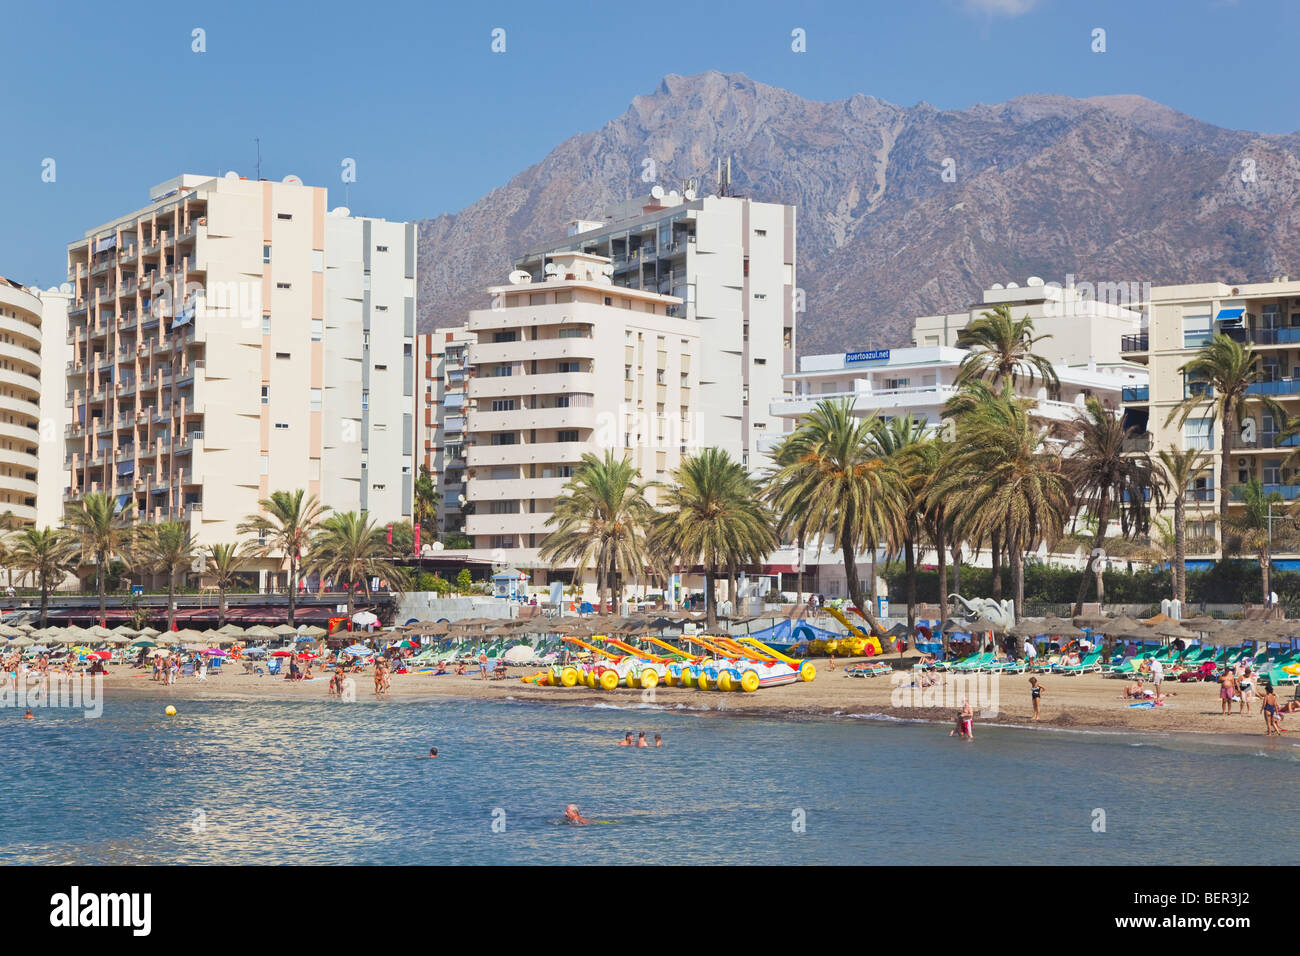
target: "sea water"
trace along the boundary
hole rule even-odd
[[[178,716],[164,717],[165,699],[109,699],[100,719],[84,719],[79,712],[45,710],[32,722],[13,710],[0,711],[0,732],[8,778],[0,804],[0,863],[153,864],[157,863],[504,864],[512,863],[991,864],[1213,864],[1230,845],[1235,858],[1274,865],[1300,862],[1290,810],[1300,778],[1300,750],[1291,740],[1198,738],[1126,733],[978,726],[973,743],[948,738],[949,725],[878,720],[733,717],[687,711],[471,700],[307,701],[216,699],[177,702]],[[663,735],[663,748],[620,748],[615,744],[627,730]],[[575,802],[593,826],[563,826],[562,811]]]

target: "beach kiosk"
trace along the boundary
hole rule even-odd
[[[492,575],[492,581],[495,598],[511,600],[520,600],[525,593],[528,579],[525,573],[513,568],[508,568]]]

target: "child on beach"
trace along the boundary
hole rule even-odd
[[[1032,720],[1039,721],[1041,714],[1041,703],[1042,687],[1040,686],[1036,677],[1032,677],[1028,680],[1031,687],[1031,696],[1034,716]]]
[[[1265,691],[1264,698],[1263,711],[1265,716],[1267,736],[1271,736],[1275,733],[1279,735],[1285,732],[1277,718],[1278,702],[1271,684],[1267,683],[1263,686]]]

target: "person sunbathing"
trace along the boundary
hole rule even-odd
[[[1137,680],[1133,685],[1125,688],[1124,693],[1125,699],[1145,699],[1148,693],[1143,686],[1141,681]]]

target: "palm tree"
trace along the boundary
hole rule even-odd
[[[927,519],[930,509],[923,495],[925,483],[939,463],[939,446],[927,434],[923,423],[909,415],[894,417],[877,431],[876,440],[881,452],[896,461],[904,480],[905,502],[900,542],[904,557],[909,633],[915,634],[917,595],[917,548],[929,523]]]
[[[1245,417],[1251,405],[1257,402],[1271,412],[1284,426],[1289,421],[1285,412],[1273,399],[1261,396],[1248,400],[1251,385],[1265,381],[1265,374],[1257,365],[1255,352],[1248,346],[1239,343],[1223,333],[1218,333],[1180,368],[1190,387],[1187,396],[1170,411],[1166,425],[1178,418],[1179,428],[1198,410],[1210,412],[1212,420],[1217,420],[1221,429],[1219,498],[1221,520],[1227,518],[1229,501],[1228,486],[1233,433]]]
[[[1186,559],[1187,551],[1185,494],[1199,473],[1210,464],[1209,456],[1196,448],[1182,450],[1161,450],[1158,454],[1160,467],[1164,474],[1163,482],[1173,502],[1173,521],[1174,551],[1172,559],[1172,573],[1175,599],[1186,604]]]
[[[715,582],[720,569],[760,563],[779,543],[770,514],[760,501],[760,488],[741,464],[733,460],[724,449],[708,448],[684,461],[674,473],[674,484],[668,489],[653,528],[650,543],[652,551],[665,553],[675,564],[702,564],[705,569],[707,624],[711,630],[717,623]]]
[[[58,583],[66,573],[74,568],[78,546],[72,536],[64,530],[47,527],[43,529],[27,528],[18,534],[10,552],[11,562],[20,570],[35,577],[41,591],[39,626],[47,626],[48,599],[51,583]]]
[[[93,492],[87,494],[66,512],[65,523],[75,536],[83,563],[95,562],[100,625],[104,624],[106,616],[106,579],[109,561],[115,557],[126,557],[129,553],[133,536],[132,530],[126,519],[134,503],[130,496],[123,497],[120,511],[111,493]]]
[[[176,578],[193,564],[198,554],[198,549],[187,525],[176,521],[164,521],[154,524],[140,526],[135,554],[138,565],[151,572],[164,575],[167,581],[168,604],[167,609],[167,630],[174,630],[176,605],[175,598]]]
[[[1062,537],[1065,524],[1073,510],[1073,490],[1058,454],[1046,447],[1046,437],[1031,421],[1027,411],[1032,402],[1013,398],[1008,387],[997,401],[959,420],[955,448],[940,478],[930,487],[930,497],[945,499],[954,513],[960,515],[959,527],[965,538],[979,540],[996,529],[1000,530],[1010,558],[1015,590],[1015,609],[1018,620],[1023,614],[1024,584],[1023,555],[1045,541],[1052,545]]]
[[[1083,602],[1114,513],[1119,514],[1122,538],[1146,534],[1149,526],[1148,495],[1157,512],[1163,505],[1163,493],[1159,476],[1145,452],[1131,453],[1125,450],[1125,442],[1140,433],[1137,428],[1126,428],[1118,414],[1095,398],[1089,397],[1082,414],[1064,428],[1070,451],[1064,462],[1064,472],[1074,489],[1078,506],[1095,518],[1096,526],[1074,608],[1074,614],[1081,614]],[[1099,589],[1096,600],[1103,601],[1103,594]]]
[[[237,528],[242,533],[251,533],[257,536],[257,543],[250,546],[249,553],[261,557],[276,556],[289,562],[288,623],[293,626],[295,619],[297,585],[302,556],[306,552],[311,535],[329,508],[320,504],[314,495],[308,496],[301,488],[294,491],[279,490],[258,502],[263,513],[248,516]]]
[[[227,611],[227,592],[237,583],[238,577],[246,562],[246,553],[242,545],[217,543],[208,546],[209,571],[219,592],[219,616],[218,627],[225,626]]]
[[[874,415],[857,418],[851,400],[822,400],[779,445],[773,456],[778,468],[768,479],[766,496],[779,516],[779,533],[798,528],[820,540],[830,535],[843,556],[849,597],[877,636],[885,635],[863,593],[856,569],[856,554],[865,548],[891,547],[899,541],[908,499],[907,479],[897,463],[882,452],[876,440],[882,422]]]
[[[378,577],[387,581],[392,591],[400,594],[410,584],[407,572],[392,561],[392,550],[388,547],[386,531],[365,515],[350,511],[332,514],[322,521],[307,550],[306,567],[347,587],[347,617],[350,622],[353,617],[355,585],[361,583],[369,599],[369,578]]]
[[[539,555],[554,566],[563,562],[574,562],[579,576],[588,566],[595,569],[598,600],[613,602],[615,576],[640,574],[647,566],[646,535],[654,517],[654,511],[647,498],[647,492],[654,484],[641,481],[639,471],[628,458],[616,459],[608,449],[602,458],[587,452],[565,487],[545,525],[553,528],[540,543]]]
[[[1294,550],[1298,537],[1294,518],[1286,509],[1284,496],[1278,491],[1266,491],[1258,478],[1252,478],[1248,483],[1232,488],[1243,509],[1221,519],[1225,553],[1241,554],[1249,551],[1258,558],[1261,570],[1264,603],[1268,603],[1271,590],[1271,554],[1274,547],[1279,547],[1283,550]],[[1269,526],[1276,522],[1271,532]]]
[[[437,514],[441,496],[436,489],[436,484],[427,466],[421,465],[414,486],[413,518],[416,526],[420,527],[423,534],[430,539],[436,538],[437,528]]]
[[[1050,361],[1034,352],[1034,347],[1051,335],[1034,336],[1034,322],[1027,316],[1017,320],[1012,318],[1009,305],[1002,304],[984,313],[958,335],[957,347],[969,350],[962,360],[957,380],[959,384],[978,379],[989,381],[996,390],[1008,382],[1015,385],[1022,377],[1032,384],[1037,378],[1054,391],[1060,383]]]

